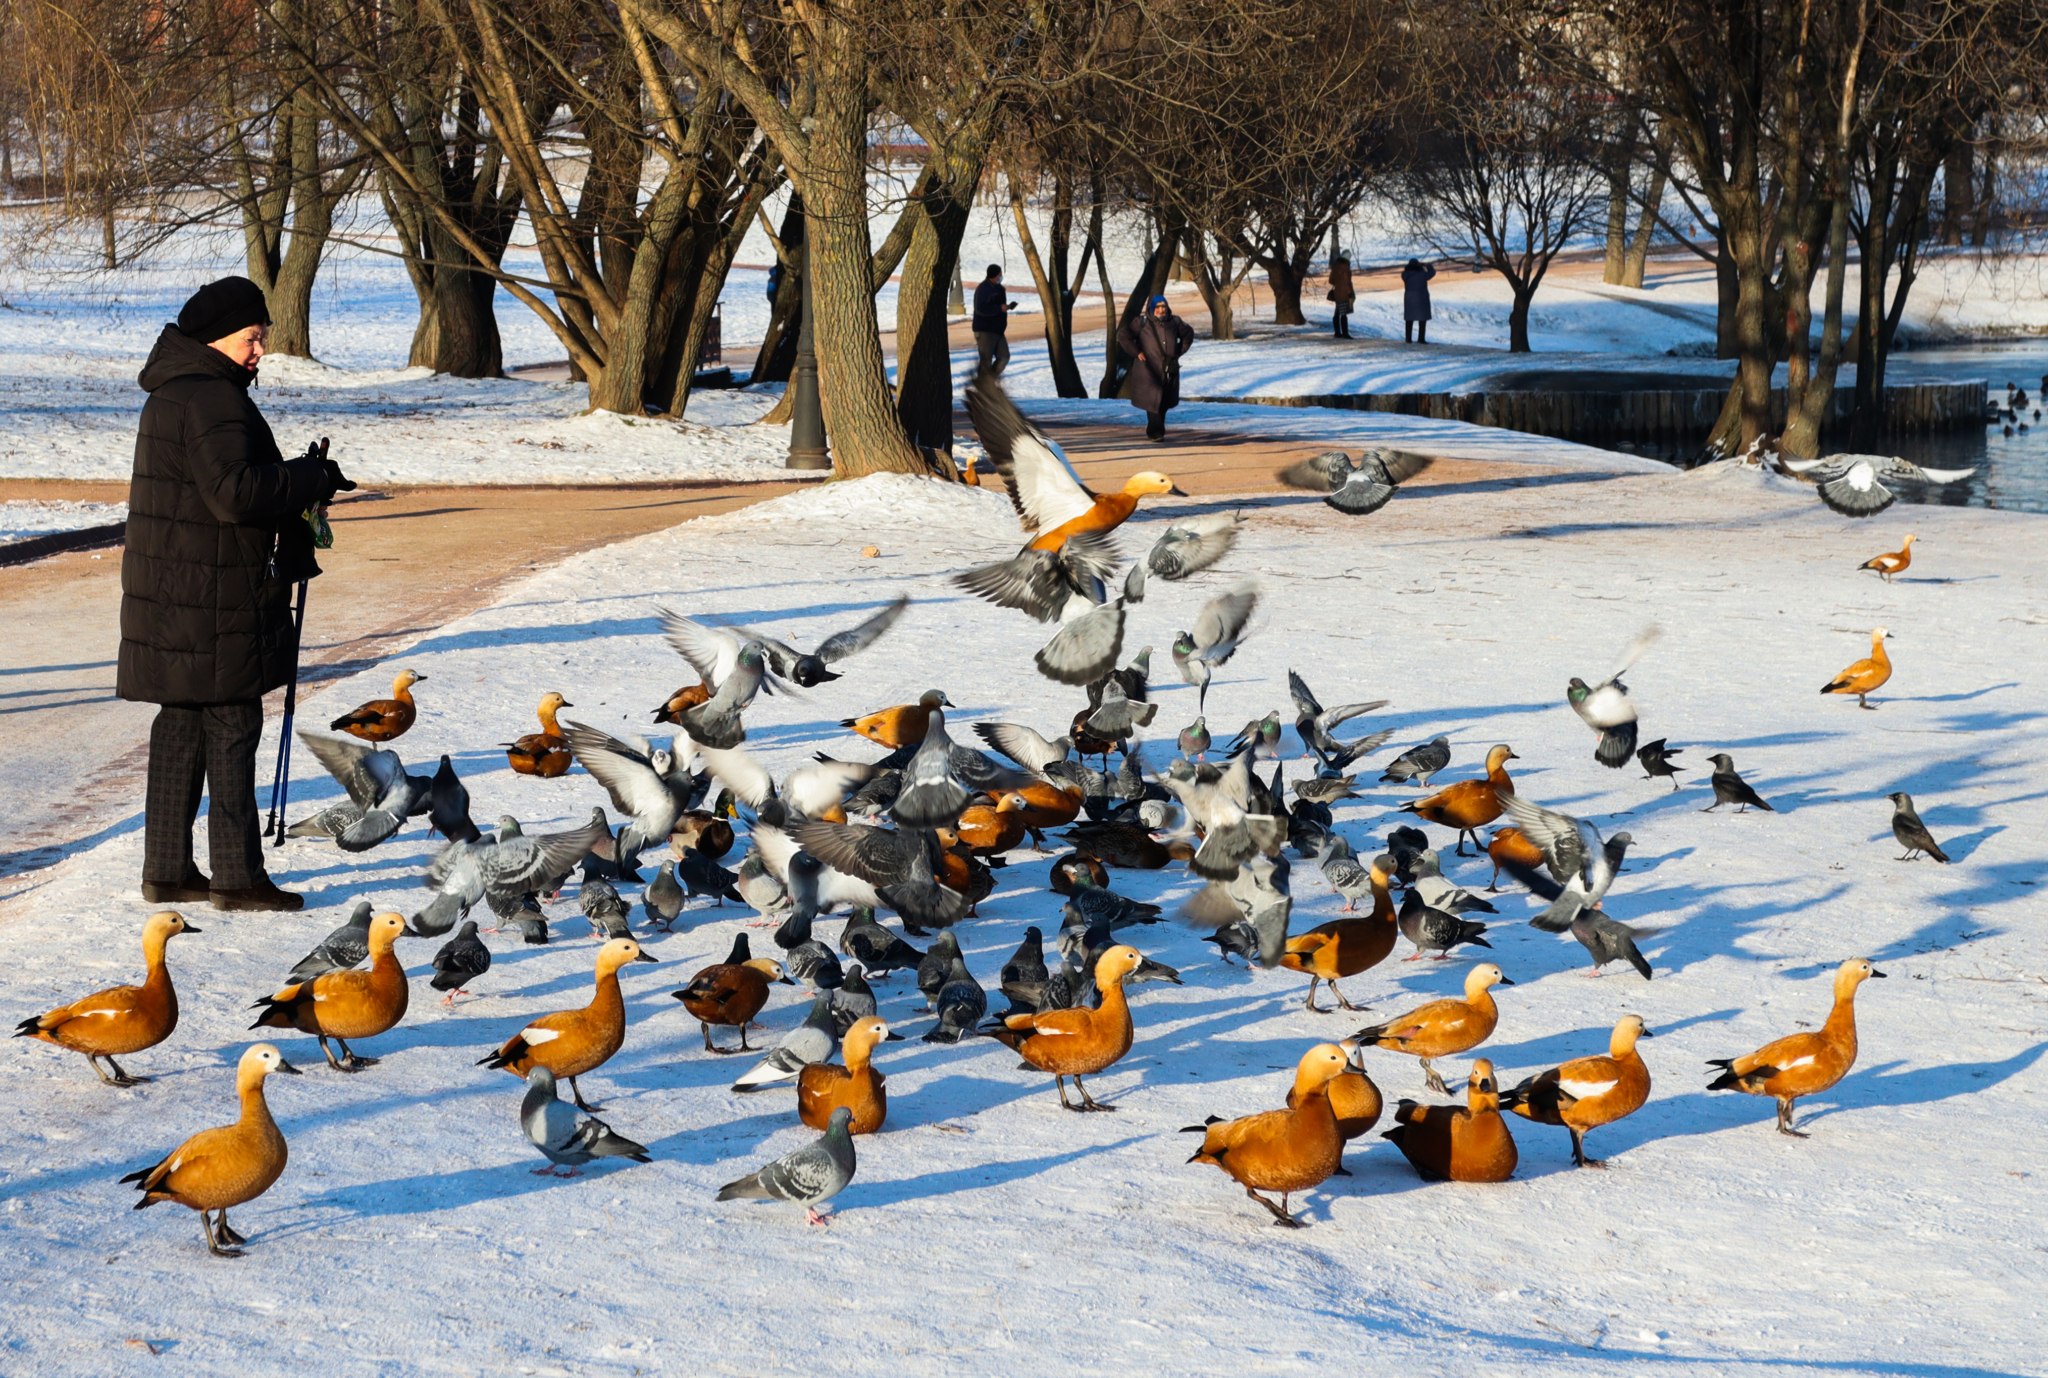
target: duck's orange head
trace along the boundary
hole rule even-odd
[[[182,933],[200,933],[200,929],[188,923],[182,915],[175,911],[165,910],[152,914],[146,921],[143,933],[145,946],[153,944],[161,946],[172,936]]]
[[[645,953],[635,941],[629,938],[614,938],[609,940],[600,948],[596,961],[596,970],[600,976],[610,972],[615,972],[626,963],[635,961],[656,962],[656,958],[650,954]]]
[[[1514,984],[1495,963],[1479,964],[1469,971],[1465,980],[1465,996],[1469,1000],[1495,986],[1510,986]]]
[[[557,691],[551,691],[544,695],[540,702],[538,711],[543,716],[547,716],[557,712],[561,709],[575,706]]]
[[[1030,807],[1029,802],[1021,795],[1014,792],[1009,792],[1001,796],[996,805],[996,812],[1001,813],[1010,813],[1024,810]]]
[[[1106,950],[1098,960],[1095,972],[1098,988],[1107,991],[1111,986],[1119,984],[1143,963],[1144,957],[1132,946],[1121,944]]]
[[[260,1085],[269,1074],[276,1072],[293,1075],[301,1074],[298,1068],[286,1061],[274,1044],[260,1043],[249,1047],[237,1062],[237,1085],[246,1088],[252,1085]]]
[[[1148,470],[1135,473],[1127,479],[1121,490],[1125,496],[1136,497],[1172,495],[1177,496],[1188,496],[1171,478],[1161,472]]]
[[[1295,1082],[1297,1092],[1323,1087],[1350,1067],[1350,1059],[1345,1049],[1336,1043],[1320,1043],[1305,1053],[1298,1064]]]
[[[1869,959],[1857,957],[1845,960],[1838,969],[1835,980],[1836,994],[1841,995],[1853,991],[1866,979],[1875,978],[1884,979],[1887,974],[1876,968]]]
[[[367,945],[372,957],[391,951],[399,937],[406,933],[406,920],[401,914],[388,911],[374,915],[367,931]]]
[[[1640,1038],[1651,1036],[1652,1031],[1648,1029],[1642,1017],[1633,1013],[1622,1016],[1613,1029],[1610,1042],[1610,1056],[1620,1058],[1631,1052]]]
[[[394,680],[393,691],[395,696],[402,696],[412,688],[416,683],[424,681],[427,677],[410,669],[406,669],[399,672]]]
[[[1486,768],[1489,774],[1500,770],[1509,759],[1520,759],[1507,744],[1497,744],[1489,750],[1486,759]]]
[[[1489,1059],[1475,1060],[1468,1079],[1468,1107],[1475,1111],[1498,1109],[1498,1089],[1494,1066]]]
[[[757,958],[746,961],[742,965],[760,972],[772,982],[784,984],[795,984],[786,974],[780,962],[773,959]]]
[[[855,1022],[848,1030],[844,1038],[844,1052],[849,1061],[869,1056],[879,1043],[886,1040],[901,1040],[901,1035],[892,1034],[887,1024],[878,1017],[869,1016]]]

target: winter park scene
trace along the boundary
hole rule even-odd
[[[2048,9],[2034,0],[719,0],[0,0],[0,1006],[0,1375],[729,1375],[2039,1375],[2048,1312]]]

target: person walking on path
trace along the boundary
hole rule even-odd
[[[1408,342],[1426,344],[1427,326],[1432,316],[1431,299],[1428,283],[1437,273],[1435,265],[1426,265],[1416,258],[1410,258],[1400,274],[1404,285],[1404,336]]]
[[[215,908],[260,911],[299,910],[303,897],[275,887],[263,865],[255,790],[255,757],[262,730],[261,696],[294,675],[298,651],[290,601],[293,585],[318,573],[308,512],[353,485],[334,463],[314,454],[286,461],[251,396],[270,318],[262,291],[246,277],[227,277],[200,288],[161,332],[137,380],[148,396],[139,421],[123,559],[117,685],[120,698],[160,705],[150,733],[142,894],[152,904],[212,903]],[[203,792],[209,796],[210,879],[192,861],[192,827]]]
[[[1347,256],[1339,255],[1332,260],[1329,273],[1329,300],[1334,303],[1333,320],[1334,335],[1338,338],[1352,338],[1348,322],[1354,307],[1356,294],[1350,261]]]
[[[1006,335],[1008,313],[1016,308],[1016,302],[1007,300],[1000,265],[990,264],[984,279],[973,291],[971,328],[978,352],[980,370],[1000,377],[1011,357]]]
[[[1173,314],[1165,296],[1153,296],[1144,317],[1124,323],[1117,335],[1118,346],[1133,359],[1129,375],[1129,398],[1133,405],[1147,413],[1146,437],[1156,442],[1165,440],[1165,414],[1180,401],[1180,358],[1192,346],[1194,335],[1191,326]]]

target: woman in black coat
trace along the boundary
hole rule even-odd
[[[293,584],[318,573],[306,513],[351,484],[323,457],[284,458],[250,395],[270,318],[261,290],[246,278],[230,277],[202,287],[160,335],[137,381],[148,395],[140,417],[123,560],[117,691],[122,698],[161,705],[152,727],[145,825],[143,896],[149,903],[211,903],[220,909],[297,910],[303,900],[272,885],[263,867],[255,797],[255,756],[262,725],[261,696],[291,678],[298,655],[289,599]],[[202,792],[209,793],[210,880],[192,862],[191,833]]]
[[[1144,318],[1126,322],[1116,336],[1120,348],[1133,359],[1128,380],[1130,403],[1147,413],[1147,437],[1156,442],[1165,439],[1165,413],[1179,403],[1180,359],[1192,345],[1194,336],[1191,326],[1173,314],[1165,296],[1153,296]]]
[[[1434,265],[1426,265],[1416,258],[1411,258],[1402,270],[1401,276],[1404,286],[1404,338],[1409,342],[1426,343],[1427,325],[1432,316],[1431,294],[1428,284],[1438,271]]]

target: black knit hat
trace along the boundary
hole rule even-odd
[[[226,338],[251,325],[270,325],[271,319],[263,292],[253,281],[241,276],[230,276],[206,284],[185,303],[177,319],[177,327],[186,336],[205,343]]]

